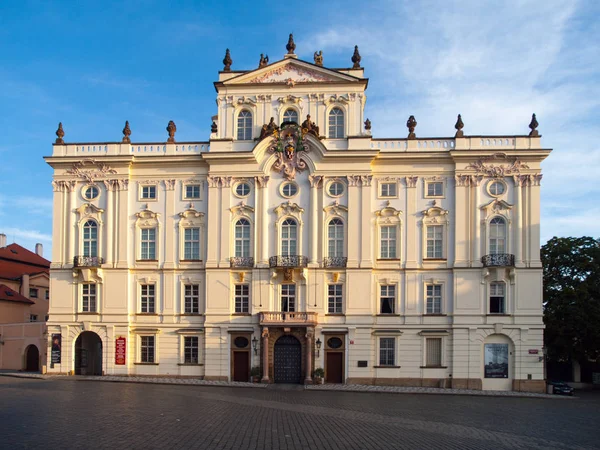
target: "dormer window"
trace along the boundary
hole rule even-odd
[[[285,111],[283,118],[283,122],[293,122],[298,123],[298,113],[293,109],[289,109]]]

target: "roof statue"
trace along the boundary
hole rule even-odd
[[[175,139],[176,127],[175,123],[171,120],[166,128],[167,131],[169,135],[169,137],[167,141],[168,143],[172,143],[176,142]]]
[[[227,47],[225,56],[223,60],[224,67],[223,70],[225,72],[229,72],[231,69],[232,62],[233,62],[230,55],[230,51]]]
[[[314,61],[315,65],[319,66],[323,66],[323,57],[322,50],[318,50],[320,51],[314,53]]]
[[[361,57],[359,53],[358,47],[356,44],[355,47],[353,55],[351,59],[351,60],[353,63],[353,69],[359,69],[361,68],[360,64],[361,60]]]
[[[464,124],[462,121],[461,114],[458,114],[457,121],[455,125],[456,132],[455,135],[456,138],[460,138],[464,137],[464,135],[462,129],[464,128]]]
[[[310,120],[312,116],[308,115],[307,116],[306,120],[302,123],[302,127],[304,134],[308,133],[312,134],[318,138],[319,138],[319,128],[315,123]]]
[[[131,130],[128,121],[126,121],[124,129],[122,130],[123,134],[122,142],[125,143],[131,143],[130,137],[131,133]]]
[[[269,62],[269,58],[267,54],[266,57],[261,53],[259,63],[259,68],[265,67]]]
[[[535,112],[532,116],[531,123],[530,121],[529,128],[532,130],[529,134],[530,137],[535,137],[539,136],[539,132],[538,132],[537,128],[539,124],[536,119],[536,115]]]
[[[211,133],[216,133],[218,132],[218,128],[217,124],[213,119],[211,126]]]
[[[287,45],[286,44],[287,54],[289,55],[293,55],[295,51],[296,47],[295,43],[294,42],[293,35],[294,34],[290,33]]]
[[[56,132],[57,140],[56,138],[55,144],[64,144],[64,142],[63,138],[65,134],[63,129],[62,122],[60,122],[58,126],[58,128]]]
[[[371,130],[371,121],[367,118],[364,123],[365,127],[366,132]]]
[[[267,137],[275,134],[279,129],[279,127],[275,124],[274,119],[272,116],[268,124],[264,124],[261,129],[261,133],[259,137],[259,141],[262,140]]]
[[[409,132],[408,139],[411,140],[416,139],[416,135],[415,135],[414,131],[417,125],[417,121],[413,115],[411,115],[407,121],[406,125],[409,130]]]

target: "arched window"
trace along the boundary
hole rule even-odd
[[[501,217],[495,217],[490,221],[489,232],[489,250],[490,254],[502,254],[506,253],[506,224],[505,220]]]
[[[332,109],[329,113],[329,117],[328,138],[344,138],[344,114],[341,109],[336,107]]]
[[[252,140],[252,114],[249,110],[244,110],[239,113],[238,118],[237,127],[237,140]]]
[[[236,222],[235,228],[235,257],[250,257],[250,222],[246,219],[241,219]]]
[[[289,109],[285,111],[283,118],[283,122],[293,122],[298,123],[298,112],[293,109]]]
[[[85,224],[83,228],[83,256],[94,257],[98,256],[97,252],[98,242],[98,229],[96,222],[89,220]]]
[[[344,226],[342,221],[338,218],[334,218],[329,222],[328,229],[328,257],[343,257],[344,249]]]
[[[282,223],[281,230],[281,251],[282,256],[290,256],[297,255],[297,223],[292,219],[287,219]]]

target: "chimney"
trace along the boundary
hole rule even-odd
[[[40,243],[36,243],[35,249],[35,253],[41,257],[43,257],[43,245]]]
[[[30,278],[29,274],[23,274],[21,278],[21,295],[25,296],[25,297],[29,298]]]
[[[4,233],[0,233],[0,248],[6,247],[6,235]]]

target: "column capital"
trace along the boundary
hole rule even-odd
[[[257,176],[255,177],[256,185],[260,188],[264,188],[268,187],[268,183],[270,179],[270,177],[268,176]]]
[[[315,189],[320,188],[322,187],[323,183],[323,179],[324,177],[320,175],[309,175],[308,178],[310,182],[311,188]]]

